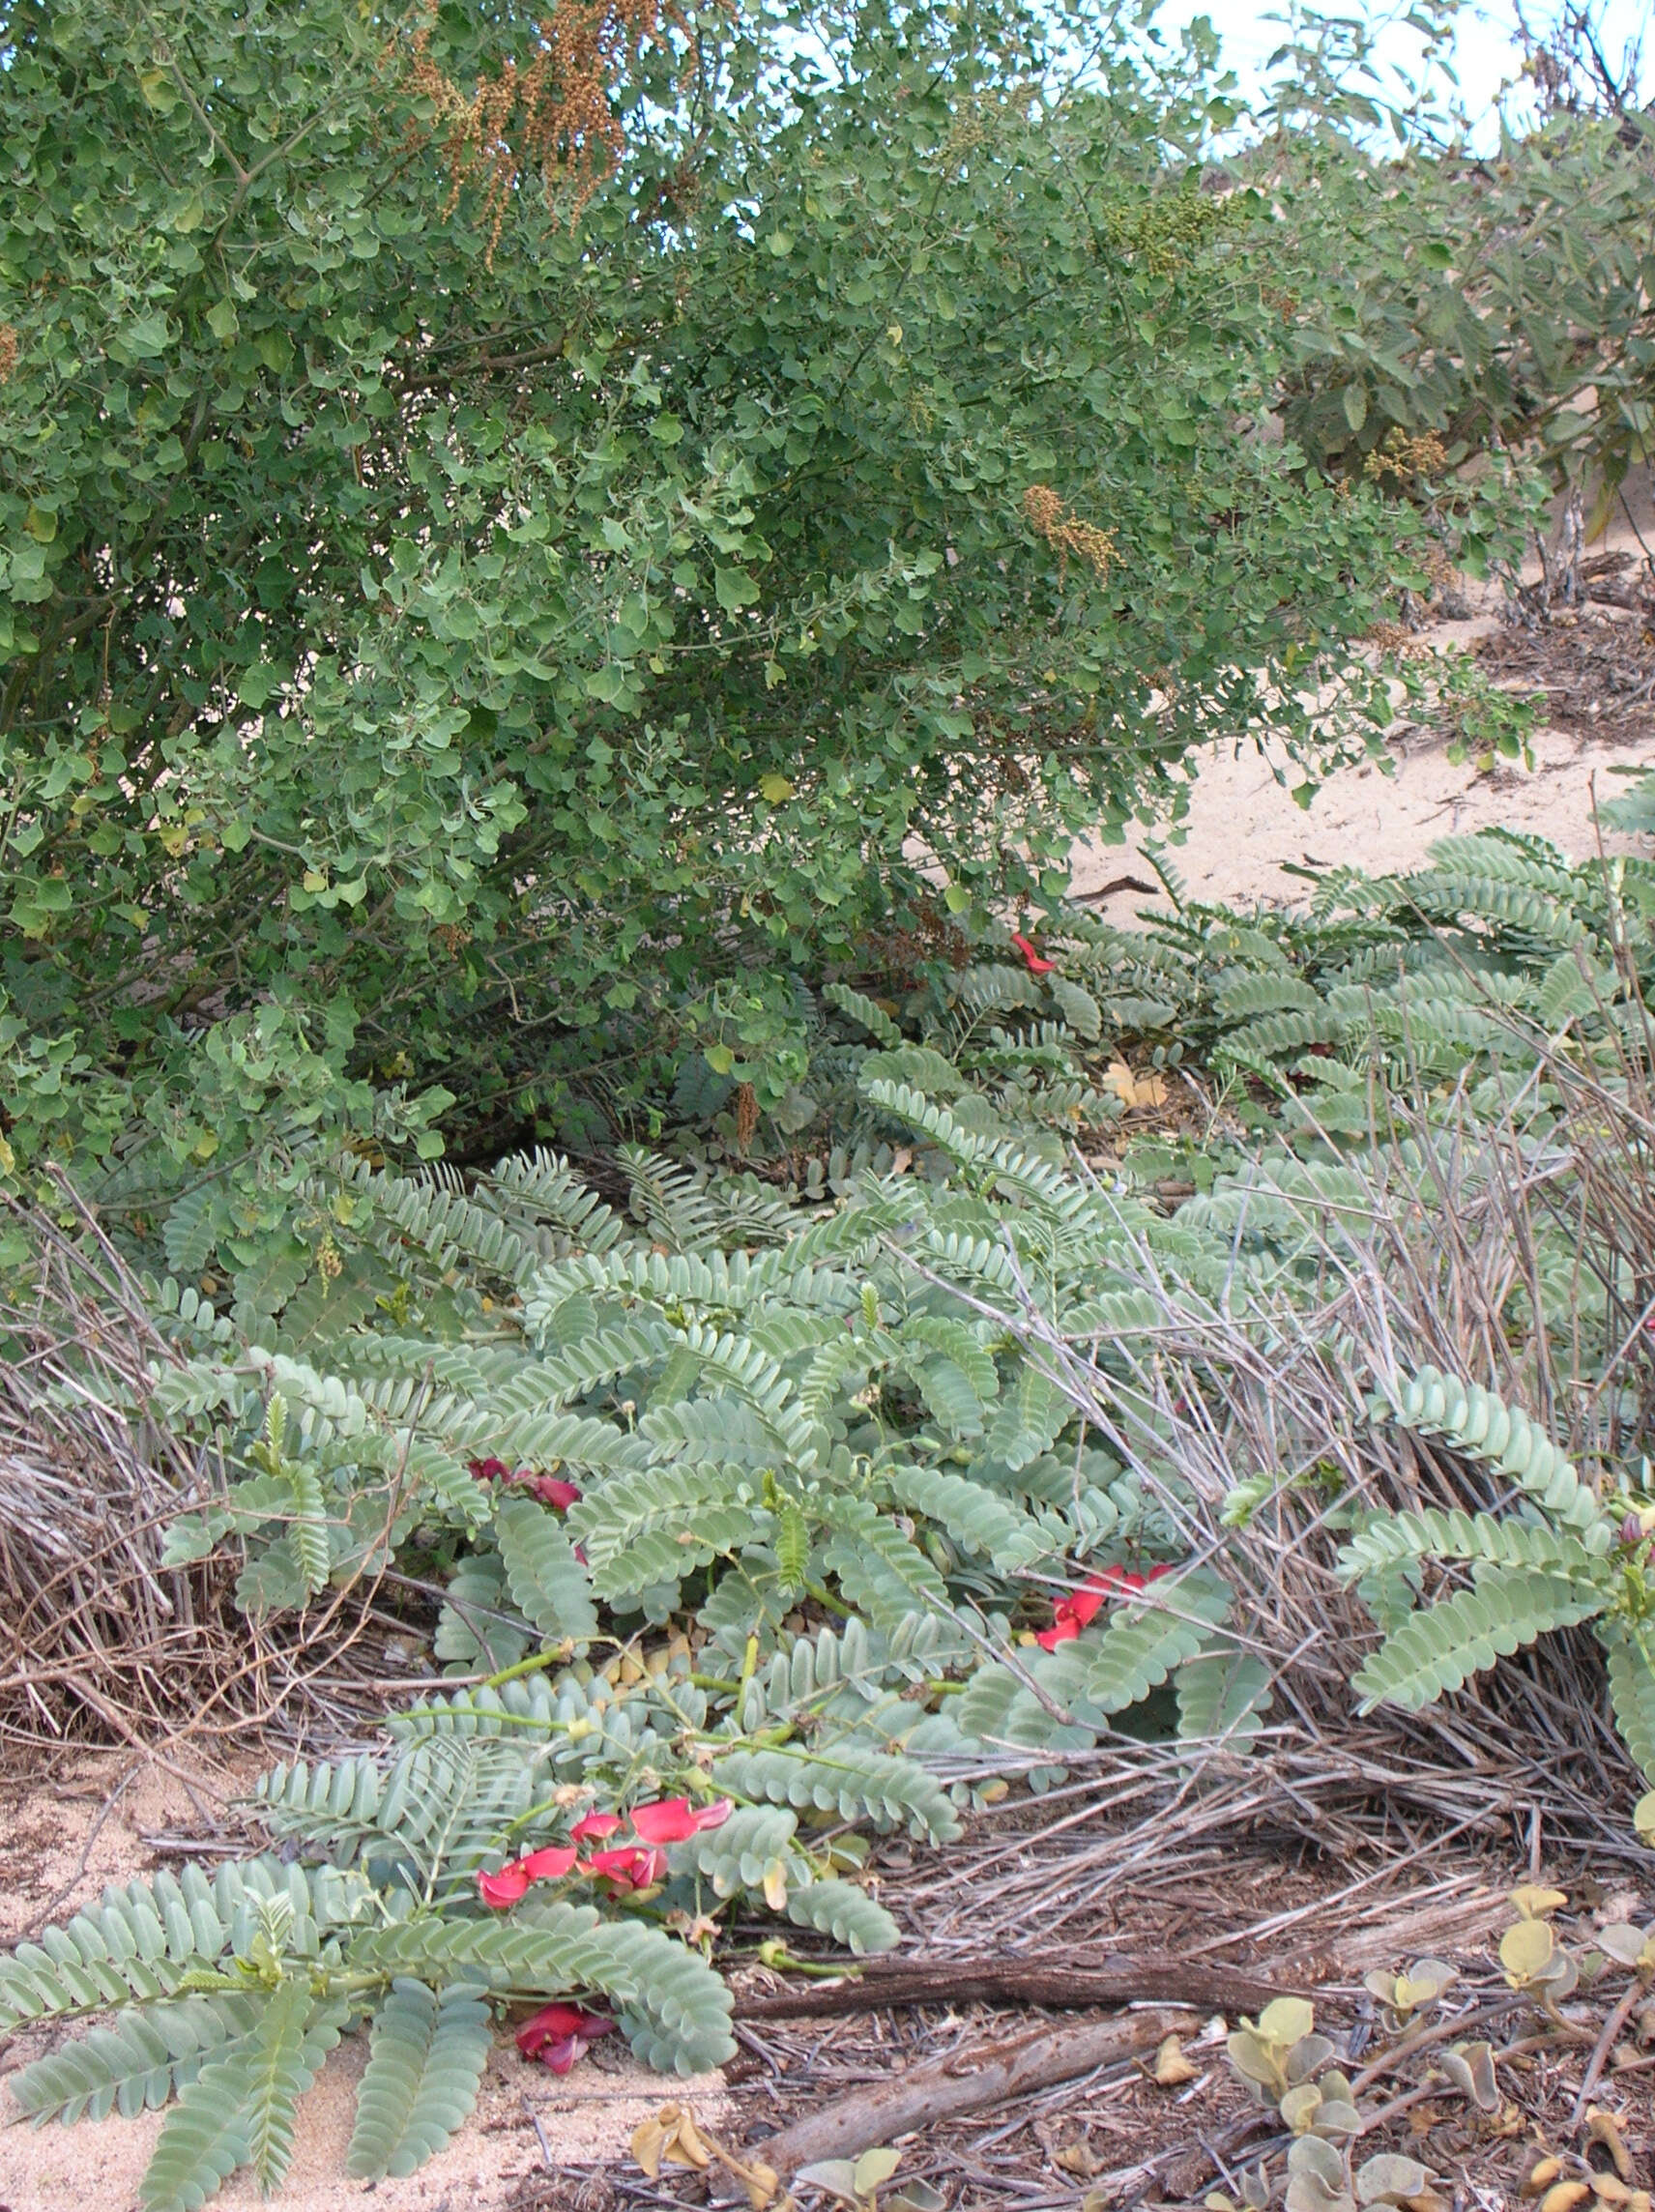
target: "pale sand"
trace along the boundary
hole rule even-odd
[[[1534,736],[1532,769],[1502,760],[1488,773],[1449,761],[1446,744],[1410,730],[1387,750],[1388,773],[1377,764],[1353,767],[1330,775],[1306,810],[1299,807],[1273,771],[1280,765],[1291,786],[1302,772],[1253,748],[1214,747],[1200,761],[1182,841],[1167,850],[1191,900],[1290,906],[1303,901],[1311,887],[1282,872],[1285,865],[1349,864],[1378,875],[1422,867],[1434,840],[1495,827],[1543,834],[1577,860],[1598,850],[1593,805],[1626,791],[1616,768],[1655,767],[1655,740],[1620,741],[1611,725],[1590,734],[1546,728]],[[1077,845],[1071,889],[1082,896],[1123,874],[1150,876],[1138,856],[1152,832],[1136,830],[1122,846]],[[1490,587],[1472,591],[1473,619],[1434,625],[1417,641],[1422,649],[1465,650],[1496,626],[1497,594]],[[1139,909],[1167,909],[1167,899],[1122,891],[1092,908],[1116,923],[1128,923]],[[1643,547],[1625,522],[1592,543],[1591,552],[1623,551],[1640,561]],[[1655,543],[1655,498],[1640,485],[1636,502],[1644,538]],[[1606,852],[1635,849],[1628,839],[1605,836]]]
[[[1182,843],[1166,847],[1191,901],[1291,906],[1304,900],[1311,887],[1282,871],[1287,865],[1348,864],[1379,875],[1425,866],[1430,846],[1440,837],[1497,827],[1543,834],[1575,859],[1597,851],[1592,788],[1601,801],[1625,791],[1624,779],[1609,772],[1615,766],[1655,768],[1655,741],[1631,745],[1542,729],[1533,741],[1534,769],[1503,761],[1487,774],[1449,762],[1444,746],[1413,744],[1392,751],[1390,774],[1370,764],[1341,771],[1330,777],[1304,811],[1275,779],[1270,762],[1251,748],[1238,757],[1216,751],[1200,766]],[[1123,874],[1151,877],[1139,856],[1147,834],[1140,830],[1122,846],[1078,846],[1070,889],[1083,896]],[[1167,898],[1122,891],[1092,908],[1119,924],[1142,909],[1169,909]],[[1628,839],[1605,836],[1605,851],[1632,850]]]

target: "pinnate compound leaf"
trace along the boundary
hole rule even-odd
[[[1462,1686],[1466,1679],[1532,1642],[1542,1633],[1581,1622],[1603,1610],[1603,1592],[1544,1570],[1519,1569],[1489,1573],[1477,1585],[1410,1615],[1351,1679],[1365,1712],[1385,1702],[1415,1711]]]
[[[1090,1646],[1084,1693],[1088,1702],[1108,1715],[1141,1703],[1177,1666],[1199,1653],[1229,1608],[1229,1591],[1215,1582],[1194,1577],[1154,1586],[1159,1602],[1122,1609]]]
[[[512,1601],[547,1641],[590,1642],[597,1634],[598,1624],[589,1579],[553,1512],[533,1499],[507,1498],[497,1507],[495,1528]]]
[[[1250,1746],[1270,1704],[1272,1676],[1268,1662],[1260,1655],[1236,1649],[1220,1649],[1197,1655],[1178,1669],[1176,1677],[1179,1737],[1187,1741],[1223,1742],[1228,1749],[1243,1753]]]
[[[293,2155],[297,2104],[339,2036],[339,2018],[326,2014],[317,2017],[307,1979],[296,1975],[278,1985],[247,2040],[248,2085],[246,2111],[248,2161],[263,2195],[273,2194],[284,2177]]]
[[[195,2077],[206,2055],[247,2033],[254,2018],[254,1999],[222,1994],[211,1999],[195,1996],[122,2013],[107,2026],[101,2026],[11,2075],[7,2088],[21,2113],[39,2123],[54,2119],[67,2125],[82,2117],[101,2119],[116,2110],[125,2117],[158,2107]]]
[[[203,2069],[166,2116],[139,2194],[144,2212],[196,2212],[250,2154],[249,2108],[253,2082],[252,2039],[250,2035]]]
[[[369,2180],[410,2174],[444,2146],[472,2110],[492,2040],[487,2007],[462,1986],[436,1994],[422,1982],[399,1977],[382,2004],[373,2028],[371,2055],[359,2091],[356,2124],[346,2165],[351,2175]]]
[[[740,1798],[821,1810],[849,1820],[867,1819],[884,1831],[905,1824],[915,1839],[936,1843],[954,1839],[961,1832],[957,1814],[936,1780],[915,1761],[846,1743],[814,1757],[794,1754],[785,1749],[735,1751],[718,1761],[712,1771],[716,1787]]]
[[[891,1950],[899,1944],[902,1933],[889,1911],[853,1882],[830,1877],[790,1891],[786,1916],[796,1924],[828,1936],[858,1956]]]
[[[1617,1728],[1630,1754],[1646,1780],[1655,1781],[1655,1666],[1652,1662],[1647,1630],[1635,1631],[1619,1623],[1608,1624],[1599,1632],[1607,1649],[1607,1668],[1611,1706]]]

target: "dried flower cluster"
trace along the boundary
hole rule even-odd
[[[1412,436],[1398,426],[1392,426],[1381,443],[1367,454],[1362,472],[1371,482],[1388,478],[1408,486],[1439,476],[1446,467],[1446,451],[1440,438],[1431,431]]]
[[[1102,580],[1118,558],[1115,535],[1075,516],[1049,486],[1036,484],[1026,490],[1022,501],[1024,515],[1035,532],[1059,554],[1060,573],[1065,572],[1070,556],[1083,561]]]
[[[404,88],[431,108],[430,118],[412,125],[412,134],[442,138],[451,187],[445,214],[450,215],[467,184],[479,185],[489,240],[485,260],[491,265],[513,193],[526,170],[538,169],[549,199],[561,206],[571,225],[619,165],[625,139],[611,98],[616,86],[658,30],[663,13],[658,0],[561,0],[552,15],[536,22],[534,58],[522,66],[510,58],[468,94],[431,58],[429,24],[415,32]]]
[[[19,353],[19,343],[16,329],[9,324],[0,324],[0,384],[7,382],[15,372]]]

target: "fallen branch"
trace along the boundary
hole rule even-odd
[[[902,2073],[873,2088],[852,2094],[790,2125],[748,2150],[786,2181],[803,2165],[829,2158],[853,2158],[873,2145],[889,2143],[911,2132],[986,2106],[1001,2106],[1022,2096],[1158,2046],[1168,2035],[1195,2033],[1202,2024],[1201,2015],[1186,2009],[1156,2008],[1099,2023],[1068,2023],[1010,2041],[988,2042]]]
[[[1141,2002],[1191,2005],[1213,2011],[1256,2010],[1282,1993],[1280,1988],[1239,1969],[1209,1966],[1163,1957],[1146,1960],[1119,1958],[1094,1965],[1050,1965],[1011,1960],[868,1960],[843,1980],[791,1987],[773,1994],[738,1999],[735,2018],[743,2021],[823,2016],[938,2003],[1029,2004],[1056,2010]]]

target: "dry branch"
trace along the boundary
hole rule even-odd
[[[1256,2009],[1283,1993],[1282,1989],[1241,1970],[1195,1965],[1168,1957],[1138,1960],[1122,1957],[1096,1964],[1040,1965],[1014,1959],[867,1960],[853,1978],[786,1989],[772,1995],[746,1997],[737,2003],[736,2019],[745,2021],[825,2016],[930,2004],[1029,2004],[1056,2010],[1135,2002],[1186,2004],[1207,2011]]]
[[[858,2091],[802,2118],[750,2149],[785,2180],[805,2164],[828,2158],[852,2158],[875,2144],[888,2143],[913,2131],[992,2105],[997,2106],[1156,2047],[1168,2036],[1197,2033],[1201,2018],[1187,2009],[1154,2008],[1102,2023],[1067,2024],[1007,2041],[985,2042],[902,2073],[870,2090]]]
[[[384,1705],[369,1669],[346,1667],[374,1604],[371,1585],[334,1593],[311,1616],[275,1632],[235,1608],[233,1565],[221,1556],[183,1570],[161,1565],[166,1528],[181,1511],[220,1496],[231,1474],[214,1447],[195,1444],[157,1408],[156,1377],[181,1357],[150,1314],[144,1294],[86,1206],[64,1184],[65,1205],[80,1215],[76,1235],[44,1211],[7,1202],[33,1256],[0,1296],[0,1738],[21,1743],[121,1742],[148,1750],[179,1734],[294,1733],[322,1719],[335,1736]]]

